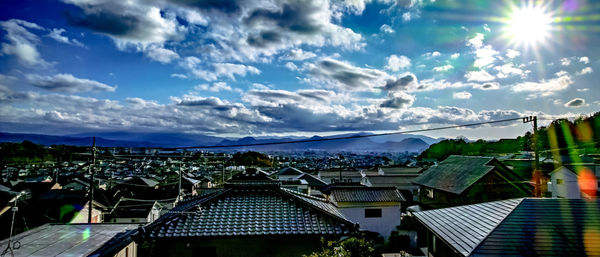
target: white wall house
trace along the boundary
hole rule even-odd
[[[581,199],[581,192],[578,183],[578,178],[576,174],[568,168],[563,165],[555,170],[551,173],[551,177],[552,197],[556,198]]]
[[[396,230],[396,227],[400,225],[401,217],[401,202],[406,201],[395,187],[343,187],[339,188],[334,188],[331,192],[329,196],[330,201],[349,219],[360,224],[360,230],[366,230],[379,233],[386,241],[390,236],[392,231]]]

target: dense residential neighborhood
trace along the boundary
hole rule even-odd
[[[375,247],[377,253],[401,256],[485,256],[508,252],[522,256],[593,256],[600,253],[597,234],[600,223],[600,203],[597,199],[600,159],[597,154],[582,154],[576,157],[543,158],[541,168],[545,184],[541,185],[533,179],[535,160],[533,152],[479,156],[451,155],[440,161],[414,158],[410,161],[389,159],[384,164],[368,155],[338,153],[331,158],[322,153],[306,157],[284,154],[263,155],[256,153],[235,154],[203,152],[119,149],[98,148],[97,159],[91,163],[89,152],[81,152],[74,160],[61,162],[45,161],[4,165],[1,174],[2,209],[0,213],[3,240],[0,244],[5,250],[11,242],[14,256],[44,256],[58,254],[84,256],[292,256],[309,255],[322,249],[324,242],[344,242],[350,238],[361,238]],[[304,169],[306,163],[317,162],[327,158],[328,165],[321,168]],[[51,244],[53,235],[61,235],[60,246],[42,247]],[[557,242],[568,244],[568,248],[557,246]],[[535,196],[536,189],[544,191]]]

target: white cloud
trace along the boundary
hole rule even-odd
[[[164,64],[172,62],[172,61],[180,58],[180,56],[175,52],[171,50],[167,49],[157,46],[152,46],[151,48],[150,46],[146,52],[146,55],[153,60],[157,61]]]
[[[403,22],[409,22],[412,18],[412,16],[410,12],[406,12],[402,14],[402,18]]]
[[[424,57],[427,59],[431,59],[432,58],[441,56],[441,53],[437,51],[432,51],[434,52],[428,52],[422,55]]]
[[[185,79],[189,78],[188,77],[187,75],[183,74],[178,74],[177,73],[169,75],[174,78]]]
[[[47,62],[41,57],[37,47],[40,41],[39,37],[28,30],[28,29],[41,30],[45,30],[44,28],[34,23],[16,19],[12,19],[7,21],[0,21],[0,26],[6,33],[5,38],[10,43],[2,43],[2,47],[0,51],[0,55],[4,54],[9,55],[15,55],[21,64],[32,66],[33,65],[38,65],[42,67],[47,67],[51,64]]]
[[[454,68],[452,65],[448,64],[447,65],[439,66],[433,68],[432,70],[436,72],[445,72],[450,70]]]
[[[481,33],[476,33],[476,35],[468,40],[466,45],[469,46],[471,46],[475,48],[481,48],[483,45],[484,35]]]
[[[392,56],[387,57],[386,60],[387,65],[383,68],[396,72],[394,71],[399,71],[400,69],[404,69],[410,67],[411,65],[411,61],[408,57],[404,56],[390,55]]]
[[[526,73],[522,70],[518,68],[514,67],[515,66],[511,63],[507,63],[505,64],[500,66],[496,66],[493,68],[499,72],[495,75],[499,78],[506,78],[513,75],[517,75],[521,77],[526,77]]]
[[[304,51],[301,49],[291,49],[287,54],[281,57],[282,60],[287,60],[300,61],[312,58],[317,56],[312,52],[308,51]]]
[[[479,70],[481,71],[471,71],[466,73],[468,74],[465,74],[465,79],[466,77],[468,81],[474,81],[483,82],[490,81],[495,79],[495,77],[484,70]]]
[[[77,78],[70,74],[57,74],[52,76],[28,75],[27,80],[34,86],[45,89],[50,91],[59,92],[71,93],[88,92],[96,91],[113,92],[116,90],[116,86],[110,86],[106,84],[96,81],[87,79]]]
[[[483,27],[484,31],[489,32],[491,32],[491,30],[488,24],[484,24]]]
[[[562,58],[561,60],[560,58],[561,65],[564,66],[569,66],[571,64],[571,60],[568,58]]]
[[[587,88],[583,88],[579,89],[576,89],[577,92],[587,92],[591,89]]]
[[[55,28],[51,30],[51,31],[47,36],[59,42],[72,45],[83,47],[83,44],[77,40],[75,39],[71,39],[61,34],[67,31],[66,30],[61,28],[60,29],[56,28]]]
[[[579,62],[586,64],[590,63],[589,62],[589,58],[586,56],[581,57],[579,58]]]
[[[458,59],[456,58],[460,57],[460,53],[455,53],[451,55],[451,59]]]
[[[203,67],[203,62],[196,57],[184,57],[179,63],[179,65],[190,72],[195,77],[209,81],[217,80],[219,78],[224,76],[234,80],[236,75],[244,77],[248,74],[259,74],[262,72],[255,67],[247,65],[230,63],[213,63],[207,67]]]
[[[476,49],[475,53],[476,55],[476,59],[474,63],[475,66],[480,67],[480,68],[485,67],[491,64],[496,60],[495,56],[499,53],[490,46],[491,45],[486,45],[486,46]]]
[[[521,53],[519,51],[511,49],[507,49],[506,55],[507,57],[512,59],[521,55]]]
[[[549,80],[543,80],[539,82],[525,82],[517,84],[512,86],[512,90],[517,93],[526,92],[532,92],[527,98],[533,98],[541,96],[544,97],[552,95],[560,91],[566,90],[570,85],[574,83],[569,75],[566,75]]]
[[[295,64],[291,62],[287,62],[284,66],[288,69],[292,71],[296,71],[300,69],[295,65]]]
[[[395,30],[392,29],[390,25],[386,24],[383,24],[379,29],[381,32],[389,34],[395,33]]]
[[[586,67],[581,70],[582,71],[576,72],[577,77],[578,76],[579,76],[592,73],[593,71],[594,70],[590,67]]]
[[[457,92],[453,93],[453,99],[470,99],[472,96],[472,94],[468,92],[464,91],[462,92]]]
[[[207,84],[201,84],[194,87],[195,90],[202,91],[218,92],[223,91],[231,91],[242,92],[242,90],[238,88],[233,88],[226,83],[224,82],[216,82],[211,85]]]

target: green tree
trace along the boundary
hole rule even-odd
[[[334,241],[330,241],[326,242],[322,239],[323,246],[321,251],[311,253],[310,255],[302,255],[305,257],[373,257],[377,256],[375,249],[373,246],[372,242],[365,240],[366,239],[352,237],[347,239],[340,242]]]

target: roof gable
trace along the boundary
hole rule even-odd
[[[205,200],[184,203],[184,208],[175,208],[173,214],[166,218],[158,220],[150,226],[148,232],[151,237],[159,238],[166,237],[227,237],[273,235],[348,235],[353,233],[357,226],[348,219],[333,206],[323,200],[280,188],[278,183],[264,183],[242,183],[228,184],[225,189],[218,193],[211,195]]]
[[[431,167],[415,180],[413,183],[424,186],[452,193],[457,194],[461,193],[491,171],[493,170],[496,165],[503,165],[492,157],[470,156],[457,156],[453,155],[441,162],[436,166]]]
[[[437,236],[458,252],[464,256],[469,255],[510,213],[520,203],[522,199],[510,199],[512,200],[497,201],[478,204],[447,208],[414,213],[415,217]]]

